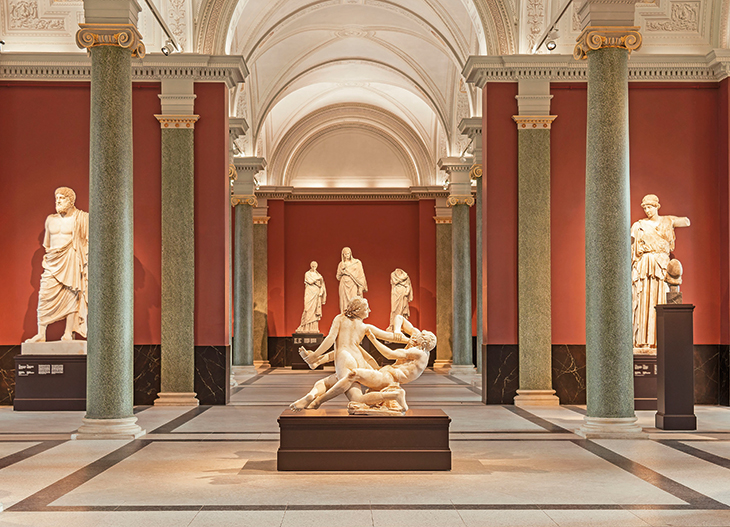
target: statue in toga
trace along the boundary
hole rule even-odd
[[[302,315],[300,324],[295,333],[319,334],[319,327],[318,323],[322,316],[322,305],[326,303],[326,290],[323,277],[317,270],[318,265],[316,261],[311,261],[310,268],[305,274],[304,282],[305,286],[304,297],[304,309]]]
[[[25,342],[45,342],[47,326],[57,321],[65,319],[66,325],[62,340],[73,340],[73,331],[85,338],[88,307],[87,291],[88,287],[88,236],[89,214],[74,207],[76,196],[71,188],[61,187],[55,190],[56,213],[48,216],[45,223],[45,233],[43,245],[46,251],[43,260],[37,312],[38,333]]]
[[[352,257],[352,253],[350,247],[343,247],[341,255],[341,261],[338,265],[336,277],[339,281],[339,300],[340,312],[344,313],[352,299],[358,297],[363,297],[364,293],[368,290],[366,279],[361,261]]]

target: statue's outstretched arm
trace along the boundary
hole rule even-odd
[[[331,326],[329,333],[315,351],[308,355],[307,359],[305,359],[310,365],[325,353],[331,347],[334,345],[337,336],[339,332],[341,314],[335,317],[335,318]]]
[[[390,360],[406,359],[406,354],[404,349],[394,350],[391,349],[381,342],[375,338],[372,331],[368,329],[367,335],[370,341],[383,356]]]

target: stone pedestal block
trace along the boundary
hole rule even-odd
[[[21,344],[21,355],[86,355],[87,351],[87,341],[61,341],[41,342],[25,343]]]

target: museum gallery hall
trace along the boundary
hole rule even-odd
[[[730,0],[0,0],[0,246],[0,526],[391,526],[730,527]]]

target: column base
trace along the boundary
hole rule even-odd
[[[433,369],[444,370],[448,371],[451,368],[452,364],[452,360],[437,360],[439,359],[435,360],[433,365]]]
[[[637,417],[621,418],[607,418],[593,417],[585,416],[583,425],[575,431],[575,434],[588,439],[648,439],[648,434],[644,433],[641,427],[636,424]]]
[[[198,406],[199,402],[196,396],[196,392],[160,392],[157,399],[154,402],[154,406]]]
[[[268,369],[272,366],[270,366],[270,362],[267,360],[255,360],[253,361],[254,365],[255,370]]]
[[[141,429],[136,423],[137,417],[132,417],[117,419],[92,419],[83,417],[82,420],[84,424],[80,426],[76,433],[71,435],[71,440],[133,440],[147,433]]]
[[[560,404],[559,398],[555,394],[555,390],[523,390],[517,389],[517,395],[514,399],[514,405],[519,407],[528,406],[559,406]]]
[[[459,365],[451,364],[449,375],[465,375],[476,374],[476,367],[473,365]]]
[[[231,367],[231,371],[232,375],[253,375],[257,374],[256,367],[253,365],[249,365],[241,366],[235,365]]]

